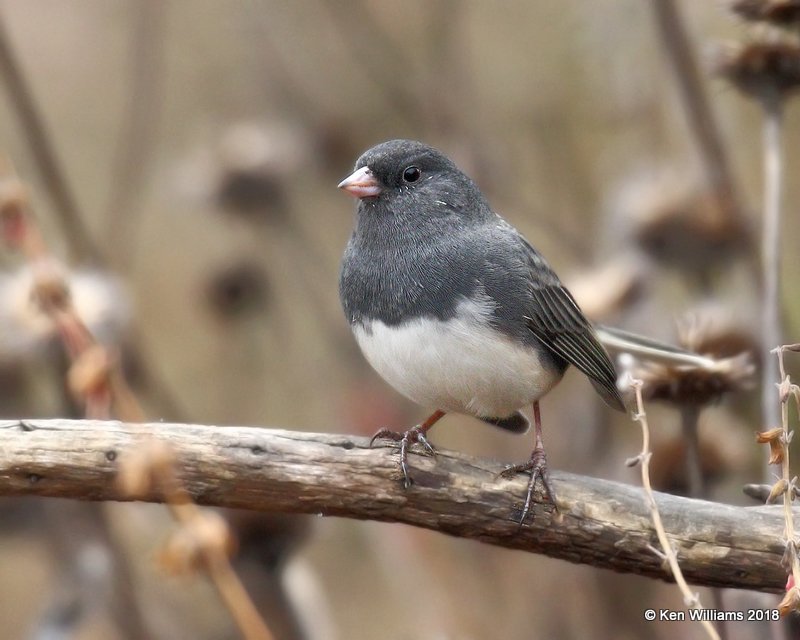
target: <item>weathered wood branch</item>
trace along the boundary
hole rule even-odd
[[[114,482],[121,459],[151,437],[171,443],[179,462],[179,473],[189,492],[199,504],[269,511],[316,514],[406,523],[509,548],[535,552],[575,562],[669,580],[661,559],[652,549],[658,545],[641,488],[562,472],[551,473],[564,520],[555,523],[550,505],[537,496],[533,519],[520,529],[516,521],[528,478],[498,479],[502,464],[444,450],[435,458],[412,454],[410,458],[415,485],[408,491],[399,483],[396,450],[385,448],[369,449],[365,438],[256,428],[166,424],[129,425],[117,422],[52,420],[0,421],[0,495],[39,495],[91,500],[127,500]],[[784,552],[782,515],[775,509],[763,507],[740,507],[657,494],[657,504],[687,580],[696,584],[779,592],[785,584],[786,573],[779,563]],[[143,500],[158,502],[160,495],[146,495]]]

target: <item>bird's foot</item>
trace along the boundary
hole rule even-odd
[[[525,501],[519,522],[521,528],[531,510],[534,489],[537,481],[541,479],[545,494],[549,500],[554,506],[558,514],[558,507],[555,493],[551,486],[549,476],[545,451],[543,447],[536,447],[533,451],[529,460],[524,463],[507,466],[499,475],[504,478],[509,478],[520,472],[530,473],[530,478]]]
[[[403,484],[406,489],[410,488],[412,482],[409,474],[408,463],[408,452],[411,445],[418,442],[424,448],[425,452],[432,456],[436,456],[436,451],[427,438],[425,434],[430,425],[421,424],[414,427],[403,432],[398,432],[387,429],[381,429],[374,434],[370,441],[370,448],[377,439],[386,439],[400,443],[400,466],[403,477]]]

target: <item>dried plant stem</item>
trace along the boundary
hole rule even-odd
[[[128,85],[129,94],[117,142],[116,156],[110,181],[111,191],[105,217],[106,225],[106,242],[115,249],[108,257],[118,269],[128,267],[136,249],[140,216],[139,203],[143,192],[146,172],[157,135],[161,101],[161,81],[163,77],[164,21],[167,6],[157,1],[145,0],[131,5],[136,14],[133,27],[133,40],[131,50],[131,73]]]
[[[19,66],[0,14],[0,75],[6,88],[13,108],[22,125],[22,129],[27,137],[32,154],[54,206],[54,210],[61,223],[61,230],[67,239],[73,260],[88,259],[96,262],[101,259],[99,248],[93,241],[81,215],[75,198],[60,167],[47,130],[32,93]]]
[[[653,7],[659,32],[678,85],[679,93],[691,130],[699,152],[709,185],[717,194],[721,213],[727,213],[742,218],[743,214],[735,183],[720,132],[705,93],[691,43],[674,0],[652,0]]]
[[[106,261],[102,251],[89,232],[68,181],[59,163],[43,118],[16,58],[0,12],[0,77],[7,89],[12,106],[21,123],[33,156],[54,207],[54,211],[60,222],[71,260],[75,262],[87,259],[102,267]],[[139,357],[141,377],[164,412],[176,418],[181,417],[183,413],[162,377],[156,373],[146,357]],[[129,347],[134,351],[142,351],[141,341],[135,331]],[[146,2],[147,6],[158,2]]]
[[[707,498],[708,491],[702,467],[699,436],[699,425],[700,407],[695,404],[686,404],[680,408],[682,432],[686,448],[685,464],[688,495],[695,498]],[[719,588],[711,588],[710,593],[712,600],[713,609],[721,610],[725,609],[723,591]],[[725,640],[728,636],[725,620],[715,621],[715,627],[721,639]]]
[[[765,353],[771,351],[783,343],[782,333],[780,291],[781,241],[781,205],[783,174],[783,165],[781,137],[782,133],[782,108],[779,100],[765,102],[764,141],[764,213],[762,241],[762,272],[763,284],[762,319],[762,346]],[[778,406],[774,399],[775,388],[779,382],[778,373],[774,367],[764,366],[763,370],[762,391],[762,425],[767,429],[777,426],[780,418]],[[765,477],[769,481],[769,467],[765,465]]]
[[[227,555],[219,546],[201,543],[199,551],[203,559],[203,566],[223,602],[246,640],[273,640],[272,635],[233,568]],[[165,501],[174,519],[183,526],[188,528],[201,519],[203,510],[194,503],[186,490],[177,478],[174,467],[170,466],[167,472],[167,477],[162,479]]]
[[[690,497],[705,497],[706,491],[700,455],[699,428],[698,422],[700,410],[697,405],[686,405],[680,408],[682,432],[686,450],[685,463],[688,492]]]
[[[51,320],[74,369],[84,365],[84,370],[92,369],[91,381],[85,381],[72,391],[84,402],[84,413],[88,418],[108,419],[112,413],[112,407],[116,401],[117,415],[125,420],[142,421],[145,415],[119,368],[118,358],[111,354],[111,350],[99,344],[73,305],[68,278],[64,275],[67,271],[50,252],[24,193],[21,183],[11,176],[1,177],[20,195],[13,207],[8,201],[0,212],[6,224],[12,224],[16,232],[4,238],[10,248],[19,251],[37,278],[31,293],[33,299],[38,300],[40,312]],[[85,374],[81,378],[90,377]]]
[[[787,489],[783,492],[783,508],[785,523],[784,536],[787,542],[787,548],[791,574],[795,585],[800,587],[800,554],[798,554],[798,544],[793,517],[792,504],[794,497],[794,480],[791,476],[789,446],[792,432],[789,427],[788,404],[788,393],[785,398],[781,389],[781,424],[783,431],[783,456],[781,464],[781,478],[786,484]],[[780,378],[782,382],[781,386],[791,390],[798,405],[798,413],[800,416],[800,391],[790,383],[790,379],[785,370],[784,359],[785,345],[773,350],[778,356]]]
[[[650,448],[650,433],[642,396],[642,380],[631,380],[631,385],[635,391],[637,408],[635,419],[639,422],[642,430],[642,450],[639,456],[642,483],[653,524],[663,553],[672,574],[683,595],[686,606],[699,610],[703,609],[697,594],[692,592],[684,577],[677,560],[676,553],[667,535],[654,497],[649,474],[649,462],[652,455]],[[704,620],[700,622],[709,638],[719,640],[719,635],[711,622]]]

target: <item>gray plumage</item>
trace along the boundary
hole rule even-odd
[[[517,410],[527,402],[535,401],[559,380],[569,363],[587,375],[604,400],[618,410],[624,407],[616,385],[614,368],[586,318],[543,257],[510,225],[493,211],[476,185],[444,155],[423,143],[395,140],[371,148],[356,162],[356,169],[368,168],[381,190],[378,196],[359,199],[356,224],[344,255],[340,279],[340,294],[345,313],[368,357],[380,373],[408,395],[424,395],[431,403],[439,400],[435,394],[414,393],[403,389],[402,372],[380,370],[389,366],[376,354],[382,344],[364,346],[376,325],[386,332],[414,326],[422,319],[431,319],[431,327],[451,327],[467,312],[474,314],[460,331],[477,331],[473,347],[480,356],[480,339],[506,343],[534,358],[537,370],[504,372],[509,375],[542,377],[516,408],[502,402],[454,400],[452,390],[442,391],[443,410],[460,410],[513,431],[524,431],[528,422]],[[481,415],[480,407],[499,406],[506,415]],[[403,172],[411,167],[419,170],[418,180],[404,181]],[[448,355],[436,353],[436,365]],[[470,385],[468,373],[463,373],[464,385]],[[502,352],[486,350],[487,357]],[[401,346],[412,351],[416,343]],[[487,387],[482,380],[477,389]],[[461,355],[454,353],[454,364]]]

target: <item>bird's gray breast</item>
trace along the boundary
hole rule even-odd
[[[340,278],[340,294],[345,313],[351,325],[377,320],[388,326],[397,325],[414,318],[422,317],[446,320],[454,317],[459,302],[474,295],[480,286],[482,255],[464,255],[471,250],[469,246],[455,242],[453,238],[425,238],[413,233],[392,233],[376,241],[366,242],[356,234],[351,238],[344,256]]]

